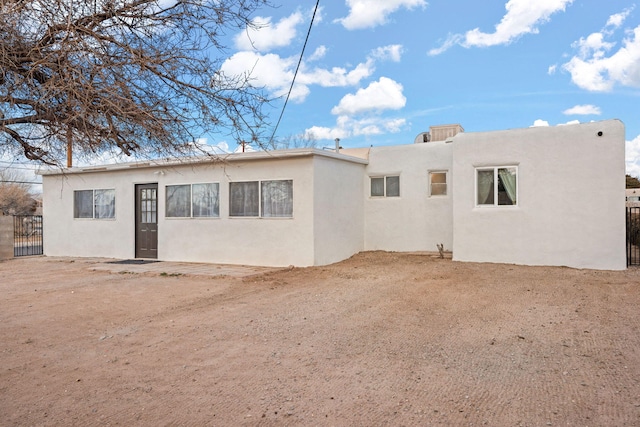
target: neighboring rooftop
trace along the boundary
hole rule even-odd
[[[421,133],[415,138],[414,143],[423,143],[439,141],[445,141],[453,137],[459,133],[464,132],[464,130],[460,124],[449,124],[445,125],[440,125],[430,126],[429,132],[425,132]]]

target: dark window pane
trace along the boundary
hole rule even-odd
[[[191,201],[190,185],[174,185],[170,186],[166,186],[166,217],[191,217],[190,209]]]
[[[94,191],[94,206],[95,218],[100,219],[106,219],[115,218],[115,189],[100,189]]]
[[[516,199],[517,193],[517,179],[516,168],[500,168],[498,171],[498,205],[515,205],[517,201]]]
[[[82,190],[80,191],[74,191],[74,218],[93,218],[93,190]]]
[[[241,217],[250,216],[257,217],[259,214],[259,184],[257,180],[252,182],[238,182],[230,183],[230,216],[236,216]]]
[[[447,193],[446,172],[432,172],[430,174],[431,190],[430,188],[431,195],[446,195]]]
[[[193,217],[219,217],[219,183],[208,183],[206,184],[192,184],[192,207]]]
[[[380,197],[384,196],[384,178],[373,178],[372,176],[371,181],[371,196],[374,197]]]
[[[493,169],[489,170],[477,170],[477,205],[494,205],[494,170]]]
[[[399,197],[400,195],[400,191],[399,176],[388,176],[390,177],[386,177],[386,196],[389,197]]]
[[[277,181],[264,181],[261,183],[262,201],[262,217],[292,217],[293,207],[293,180],[279,180]]]

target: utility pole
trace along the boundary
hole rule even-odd
[[[73,138],[72,129],[71,125],[68,125],[67,128],[67,168],[71,168],[72,166],[72,140]]]

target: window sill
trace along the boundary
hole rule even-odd
[[[476,205],[473,210],[476,211],[493,211],[497,210],[504,211],[519,211],[521,210],[519,205]]]
[[[217,220],[221,218],[218,216],[204,217],[166,217],[166,215],[163,219],[171,221],[178,220]]]
[[[114,218],[73,218],[74,220],[81,221],[114,221],[116,220],[115,216]]]
[[[291,220],[295,218],[291,216],[289,217],[270,217],[248,216],[230,216],[227,218],[234,220],[238,219],[239,220],[244,220],[242,219],[249,220]]]

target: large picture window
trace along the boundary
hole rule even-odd
[[[166,187],[166,217],[172,218],[188,218],[219,217],[219,183],[204,183],[202,184],[170,185]]]
[[[370,193],[371,197],[400,197],[400,189],[399,176],[383,176],[381,177],[371,177],[370,179],[371,189]]]
[[[517,205],[517,167],[513,166],[511,167],[503,167],[481,168],[476,169],[476,204],[479,206],[510,206]]]
[[[94,189],[90,190],[82,190],[74,191],[74,218],[105,219],[111,219],[115,218],[115,189]]]
[[[270,180],[267,181],[234,182],[230,183],[230,217],[292,217],[293,213],[293,180]]]

